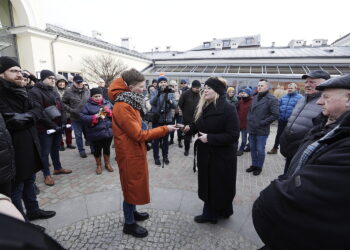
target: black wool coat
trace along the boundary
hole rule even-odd
[[[0,112],[0,166],[0,184],[6,183],[10,181],[14,178],[15,174],[15,173],[14,150],[12,145],[12,141],[11,136],[8,131],[5,122]]]
[[[199,132],[207,134],[208,142],[206,143],[197,140],[197,155],[198,177],[198,192],[199,198],[205,202],[209,203],[210,207],[216,210],[223,210],[232,204],[236,191],[237,158],[236,154],[239,135],[239,122],[236,109],[230,104],[226,100],[225,96],[221,96],[217,101],[215,105],[212,103],[205,108],[200,118],[194,123],[190,125],[191,129],[189,132],[193,134]]]
[[[194,115],[197,105],[199,101],[200,97],[199,93],[194,93],[191,88],[182,93],[179,99],[178,105],[179,107],[182,111],[183,119],[183,123],[186,125],[192,123],[194,119]]]
[[[308,145],[321,138],[338,124],[323,126],[317,126],[308,134],[304,143],[298,150],[291,162],[287,175],[275,180],[265,189],[260,194],[253,207],[253,221],[257,232],[264,243],[272,249],[297,250],[330,249],[345,250],[350,249],[350,242],[349,238],[350,228],[350,159],[349,155],[350,149],[350,111],[337,121],[340,125],[335,134],[322,141],[323,148],[315,151],[313,155],[309,156],[303,166],[298,170],[297,166],[301,156]]]
[[[28,97],[22,96],[16,93],[12,87],[14,84],[0,78],[0,111],[2,115],[5,113],[31,113],[34,118],[34,123],[31,123],[20,129],[16,130],[10,127],[7,128],[11,135],[15,154],[16,178],[18,180],[24,180],[30,178],[35,173],[42,169],[42,164],[40,158],[40,145],[35,124],[36,121],[41,118],[42,113],[42,109],[39,103],[34,100],[29,100]]]

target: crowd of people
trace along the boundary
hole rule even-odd
[[[205,82],[181,80],[180,84],[162,74],[146,88],[144,75],[135,69],[124,70],[106,89],[104,80],[99,80],[96,88],[87,88],[82,76],[76,75],[70,80],[49,70],[41,70],[39,80],[29,72],[22,69],[16,61],[7,57],[0,57],[0,200],[4,205],[0,206],[0,212],[23,222],[19,226],[31,226],[42,232],[46,229],[28,222],[37,219],[47,219],[56,215],[55,211],[46,211],[39,208],[35,183],[37,172],[42,171],[45,185],[56,185],[50,170],[49,155],[53,166],[53,175],[68,175],[73,171],[63,167],[60,160],[60,152],[69,149],[76,149],[81,159],[88,158],[84,147],[89,146],[96,163],[96,174],[103,174],[102,159],[107,172],[114,172],[110,159],[112,141],[115,152],[123,195],[124,233],[140,238],[148,236],[148,230],[136,223],[150,218],[149,213],[137,211],[136,206],[150,203],[147,151],[152,149],[155,166],[170,164],[169,145],[174,144],[176,134],[178,147],[183,149],[184,158],[189,155],[192,141],[194,156],[193,172],[198,172],[198,196],[203,202],[203,211],[193,219],[197,223],[216,223],[220,220],[229,218],[233,213],[233,202],[236,191],[237,158],[250,151],[251,163],[245,171],[257,176],[262,173],[265,160],[265,149],[272,122],[278,121],[274,146],[267,154],[277,154],[279,150],[286,160],[283,173],[261,192],[253,207],[253,222],[259,236],[266,245],[263,249],[350,249],[350,243],[345,239],[349,230],[347,181],[350,124],[350,74],[333,78],[326,72],[321,70],[311,72],[302,76],[305,81],[305,96],[301,95],[295,82],[288,84],[287,93],[278,98],[270,93],[272,86],[268,79],[259,79],[256,89],[246,85],[237,90],[229,86],[225,79],[218,77],[209,77]],[[53,241],[52,250],[61,247]],[[76,146],[73,145],[72,129],[74,133]]]

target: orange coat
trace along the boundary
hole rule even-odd
[[[116,102],[113,109],[112,126],[115,146],[116,160],[118,164],[121,184],[124,197],[124,199],[128,204],[141,205],[146,204],[150,202],[148,165],[147,160],[147,152],[145,142],[157,138],[165,136],[168,132],[168,128],[163,126],[148,130],[141,130],[141,119],[140,112],[125,102]],[[109,87],[108,94],[110,99],[113,100],[121,93],[126,91],[130,91],[122,78],[116,78]]]

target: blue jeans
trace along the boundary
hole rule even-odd
[[[134,217],[134,213],[136,210],[136,205],[130,204],[124,201],[123,202],[123,210],[124,214],[125,224],[133,224],[135,221]]]
[[[62,168],[60,161],[59,151],[61,139],[61,134],[57,133],[49,135],[45,133],[39,133],[39,137],[41,152],[41,156],[40,154],[42,165],[43,163],[43,168],[42,170],[45,177],[50,175],[49,164],[49,154],[51,157],[51,159],[55,170],[58,170]]]
[[[265,149],[266,143],[268,136],[261,136],[250,134],[249,133],[250,146],[252,162],[252,165],[256,167],[262,168],[264,163],[265,155]]]
[[[22,202],[22,198],[26,209],[27,214],[28,213],[33,212],[39,209],[39,205],[38,204],[34,186],[35,180],[35,174],[33,174],[31,178],[28,179],[23,181],[23,180],[19,181],[15,179],[12,183],[11,198],[12,202],[17,209],[21,212],[24,217],[25,219],[26,217],[23,209]]]
[[[72,126],[74,131],[76,143],[78,148],[79,152],[84,152],[85,150],[83,142],[83,137],[82,139],[84,126],[81,122],[77,121],[72,121]]]
[[[244,149],[246,145],[247,141],[247,137],[248,133],[246,129],[244,129],[240,131],[241,135],[241,145],[239,149],[239,151],[243,152]]]
[[[153,153],[154,159],[159,159],[159,145],[161,142],[162,150],[162,154],[163,158],[168,157],[168,142],[169,134],[168,132],[165,136],[157,139],[154,139],[152,142]],[[166,124],[153,124],[152,128],[153,127],[154,128],[165,125]]]

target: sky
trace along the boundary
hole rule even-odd
[[[46,22],[90,36],[93,29],[102,33],[102,39],[117,45],[121,45],[121,38],[126,37],[131,38],[131,48],[141,52],[151,51],[156,46],[165,51],[165,46],[171,46],[171,50],[183,51],[191,49],[213,39],[236,37],[261,34],[261,46],[270,46],[274,41],[276,46],[287,46],[289,41],[293,39],[299,39],[306,40],[309,45],[313,39],[328,39],[329,44],[350,32],[350,22],[348,16],[350,2],[346,0],[334,0],[330,1],[314,0],[291,0],[287,1],[279,0],[217,0],[213,1],[199,0],[178,0],[174,1],[160,0],[45,0],[43,8]]]

